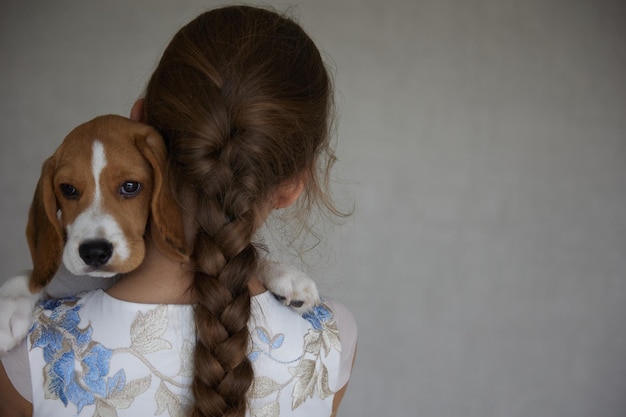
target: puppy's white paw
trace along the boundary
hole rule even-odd
[[[261,279],[267,289],[283,304],[291,307],[299,313],[302,314],[312,311],[314,306],[320,304],[320,298],[317,286],[314,281],[301,271],[284,263],[268,262],[265,266],[261,274]]]
[[[36,302],[41,299],[43,295],[43,291],[33,294],[29,289],[30,271],[26,271],[19,275],[14,277],[6,281],[0,288],[0,356],[13,348],[26,336],[33,321],[33,312]]]

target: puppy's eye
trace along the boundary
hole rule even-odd
[[[133,197],[139,193],[141,189],[141,183],[133,181],[126,181],[121,185],[120,189],[120,193],[122,197],[127,197],[125,198]]]
[[[65,198],[70,199],[78,199],[79,195],[79,194],[76,188],[70,184],[61,184],[60,187],[61,192]]]

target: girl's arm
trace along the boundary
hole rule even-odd
[[[0,417],[32,417],[32,404],[25,399],[16,391],[9,378],[2,363],[0,361]]]
[[[332,410],[332,414],[331,417],[335,417],[337,416],[337,412],[340,404],[346,391],[347,391],[348,383],[346,383],[339,391],[335,393],[333,400]],[[356,348],[355,346],[354,357],[353,355],[352,365],[353,367],[356,356]]]
[[[331,417],[335,417],[337,416],[337,412],[342,399],[347,389],[348,384],[345,384],[344,387],[339,390],[334,396],[332,408],[332,413]]]

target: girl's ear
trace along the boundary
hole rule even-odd
[[[131,110],[130,117],[131,120],[144,123],[146,120],[144,113],[144,99],[138,99],[134,104]]]
[[[296,179],[287,181],[279,185],[274,192],[272,196],[273,208],[278,209],[289,207],[294,203],[303,192],[305,185],[305,175],[299,175]]]

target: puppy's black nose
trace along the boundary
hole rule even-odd
[[[98,267],[104,264],[111,258],[113,251],[113,245],[109,242],[105,240],[93,240],[82,243],[79,247],[79,255],[88,266]]]

